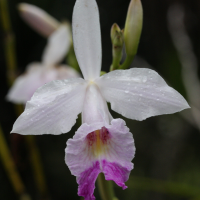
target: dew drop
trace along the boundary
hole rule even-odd
[[[143,84],[144,83],[147,81],[147,77],[145,75],[142,80]]]
[[[125,91],[125,93],[129,93],[129,91]]]

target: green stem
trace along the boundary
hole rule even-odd
[[[7,1],[5,0],[0,0],[0,14],[1,22],[4,33],[4,41],[6,61],[7,69],[7,73],[8,83],[11,85],[15,78],[16,61],[15,46],[15,39],[14,35],[12,31],[11,25],[8,8]]]
[[[113,61],[111,67],[110,66],[110,71],[112,71],[119,68],[120,66],[121,56],[117,57],[113,57]]]
[[[122,45],[117,46],[119,45],[114,45],[113,43],[113,45],[112,49],[113,47],[112,53],[113,51],[112,55],[113,53],[113,59],[112,64],[110,68],[110,72],[111,71],[118,69],[119,69],[120,65],[120,63],[122,56],[122,51],[123,45],[121,46]]]
[[[35,136],[31,136],[31,135],[29,136],[25,136],[25,141],[27,145],[27,147],[29,151],[29,155],[33,172],[34,174],[35,181],[38,189],[42,197],[47,198],[48,198],[49,195],[48,194],[47,183],[46,185],[45,177],[43,169],[43,167],[40,155],[39,150],[36,143],[35,138]],[[18,116],[23,112],[24,108],[22,105],[15,105],[15,110]]]
[[[103,199],[101,200],[119,200],[115,197],[114,192],[113,185],[112,181],[106,181],[104,176],[103,173],[100,173],[97,180],[99,190],[101,198]]]
[[[120,69],[125,69],[129,68],[135,56],[136,55],[127,55],[127,56],[124,62],[119,68]]]
[[[28,135],[30,136],[25,136],[25,140],[27,144],[27,146],[29,150],[30,159],[32,168],[33,170],[35,181],[37,183],[37,187],[40,192],[41,196],[47,198],[48,196],[47,186],[46,183],[43,168],[40,156],[39,150],[36,144],[35,137],[36,136]]]
[[[0,157],[10,180],[15,191],[19,196],[21,200],[23,196],[24,197],[26,196],[26,198],[27,199],[23,198],[24,200],[30,200],[30,196],[26,194],[25,193],[25,187],[23,183],[17,170],[10,152],[5,140],[4,135],[1,128],[0,126]]]

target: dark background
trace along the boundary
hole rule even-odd
[[[200,149],[199,145],[200,141],[200,132],[178,114],[153,117],[142,122],[135,121],[126,119],[127,124],[134,136],[136,148],[136,156],[133,161],[136,168],[131,173],[131,181],[127,183],[129,188],[123,192],[121,188],[116,187],[116,194],[120,200],[180,200],[195,199],[184,194],[184,188],[175,194],[179,189],[179,184],[183,185],[188,190],[192,192],[194,188],[200,187]],[[167,12],[169,7],[175,3],[179,2],[185,9],[185,24],[189,35],[191,39],[195,54],[199,63],[200,53],[200,0],[194,0],[177,1],[173,0],[142,0],[144,12],[144,21],[140,44],[138,51],[138,55],[147,61],[167,82],[167,83],[178,91],[187,99],[187,94],[181,76],[181,65],[167,27]],[[52,200],[77,200],[81,198],[77,196],[77,186],[75,177],[71,175],[69,170],[64,161],[64,151],[67,139],[71,137],[79,126],[75,125],[70,133],[57,136],[48,135],[35,137],[40,151],[49,191]],[[0,123],[10,148],[14,154],[21,153],[15,159],[23,180],[33,200],[40,199],[33,177],[27,149],[24,143],[23,137],[17,141],[13,142],[13,136],[9,134],[16,117],[13,104],[6,102],[5,97],[8,90],[8,85],[6,81],[6,72],[5,55],[3,45],[5,36],[3,33],[1,23],[0,25]],[[8,1],[13,31],[15,35],[16,43],[17,64],[18,74],[21,74],[29,63],[33,61],[40,61],[42,52],[46,43],[46,39],[38,34],[32,29],[20,18],[16,6],[21,1],[13,0]],[[124,27],[129,0],[96,0],[99,6],[102,38],[103,55],[102,62],[102,70],[108,71],[112,61],[112,49],[110,37],[110,29],[113,23],[117,23],[122,28]],[[73,8],[75,0],[33,0],[24,2],[36,5],[47,11],[47,12],[60,21],[67,19],[71,21]],[[11,185],[1,161],[0,162],[0,199],[5,200],[18,199]],[[158,192],[145,185],[146,181],[151,181],[155,179],[166,181],[172,181],[174,184],[174,194],[167,192]],[[122,117],[113,112],[112,113],[114,117]],[[13,147],[13,143],[18,145],[17,150]],[[99,200],[98,192],[96,189],[95,194]],[[152,182],[153,185],[157,183]]]

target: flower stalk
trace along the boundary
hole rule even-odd
[[[40,156],[39,149],[38,149],[36,144],[35,137],[33,136],[25,136],[25,140],[28,148],[29,150],[30,159],[32,168],[34,175],[35,181],[37,184],[38,189],[42,197],[48,197],[48,193],[47,186],[44,175],[42,164]]]
[[[47,185],[46,183],[41,160],[39,150],[37,147],[36,143],[35,138],[34,136],[26,136],[25,139],[26,144],[29,151],[30,160],[32,168],[34,175],[35,181],[37,184],[38,189],[42,197],[47,197],[48,195]],[[19,115],[23,112],[24,108],[23,105],[17,104],[15,106],[15,110],[18,115]]]
[[[0,16],[3,32],[4,30],[4,46],[6,59],[6,63],[8,70],[7,69],[7,74],[8,84],[11,85],[15,78],[16,61],[15,46],[15,39],[14,34],[13,34],[10,20],[8,7],[7,2],[6,0],[0,0]]]
[[[20,198],[25,197],[27,197],[23,199],[25,200],[26,198],[26,200],[30,199],[29,195],[25,194],[25,187],[16,168],[12,157],[3,134],[1,127],[0,128],[0,157],[7,173],[10,180],[15,191],[20,197]]]
[[[102,199],[103,200],[118,200],[115,196],[114,192],[113,185],[112,181],[106,181],[104,176],[103,173],[100,173],[97,179],[98,187],[100,195]]]

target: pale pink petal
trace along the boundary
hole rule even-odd
[[[30,4],[24,3],[20,3],[18,7],[22,18],[33,28],[38,32],[44,36],[47,37],[51,34],[59,27],[60,23],[55,19],[43,10],[36,6]]]
[[[51,134],[55,134],[55,135],[68,132],[75,123],[77,116],[82,110],[86,87],[87,87],[87,82],[79,77],[75,79],[70,79],[53,81],[39,88],[34,94],[30,101],[27,102],[25,110],[16,121],[13,127],[12,133],[18,133],[24,135],[32,135]]]
[[[57,79],[60,80],[70,78],[76,78],[80,77],[80,75],[76,70],[71,67],[67,65],[60,65],[56,68],[57,72]]]
[[[37,89],[44,84],[56,79],[57,74],[55,69],[51,69],[44,71],[43,66],[39,63],[31,63],[27,68],[26,72],[22,75],[18,77],[15,81],[13,85],[10,89],[8,93],[6,99],[14,103],[20,103],[25,104],[32,96],[36,90]]]
[[[101,38],[100,27],[98,7],[95,0],[76,0],[75,6],[74,7],[72,23],[73,33],[73,37],[74,47],[77,59],[82,72],[85,79],[88,80],[88,79],[92,80],[100,75],[101,61],[102,57],[101,46]]]
[[[84,124],[79,128],[73,138],[67,141],[67,146],[65,150],[65,160],[70,170],[73,175],[77,176],[77,183],[79,184],[78,193],[79,195],[84,197],[87,200],[95,200],[93,194],[95,186],[95,181],[99,173],[104,172],[106,180],[113,180],[116,184],[120,186],[124,189],[126,188],[125,183],[128,179],[130,172],[133,168],[133,163],[131,163],[135,153],[135,149],[133,137],[129,130],[122,119],[113,119],[110,125],[103,123],[95,123],[90,125]]]
[[[45,65],[47,66],[51,66],[56,64],[62,61],[66,55],[69,49],[71,44],[70,37],[70,32],[69,28],[67,24],[63,24],[48,38],[48,42],[43,54],[42,60]]]
[[[154,71],[149,69],[141,68],[134,68],[127,70],[116,70],[107,74],[106,74],[95,80],[100,89],[103,96],[107,101],[111,103],[111,108],[115,111],[119,113],[128,118],[139,120],[143,120],[149,117],[164,114],[169,114],[181,111],[181,110],[189,108],[187,101],[175,90],[167,85],[163,78]]]

